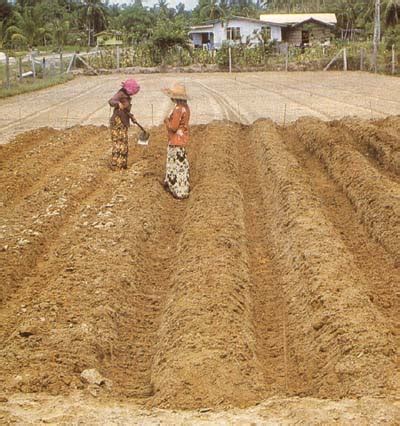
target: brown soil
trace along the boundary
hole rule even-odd
[[[63,132],[44,128],[21,136],[10,145],[0,147],[1,181],[0,227],[1,299],[0,322],[0,383],[4,394],[42,392],[56,396],[81,391],[97,395],[101,400],[129,399],[152,408],[249,407],[269,397],[308,397],[336,399],[366,397],[389,398],[399,392],[398,348],[400,341],[399,307],[400,285],[400,187],[395,130],[400,124],[399,117],[380,121],[345,120],[327,123],[314,119],[303,119],[286,128],[261,120],[248,127],[224,121],[193,127],[190,155],[192,191],[188,201],[173,200],[161,186],[165,157],[164,130],[154,127],[149,148],[131,145],[129,170],[115,173],[108,169],[109,142],[106,128],[76,127]],[[92,387],[81,382],[81,371],[96,368],[107,380],[104,385]]]

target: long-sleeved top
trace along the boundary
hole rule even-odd
[[[115,109],[111,118],[111,123],[115,123],[115,117],[118,116],[120,117],[122,122],[126,127],[130,127],[130,113],[132,105],[131,102],[131,97],[124,89],[120,89],[109,101],[109,105]],[[123,111],[118,107],[120,102],[124,107]]]
[[[165,121],[168,133],[168,144],[171,146],[179,146],[183,147],[186,146],[189,140],[189,130],[190,110],[188,105],[177,104],[171,113]]]

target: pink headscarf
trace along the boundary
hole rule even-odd
[[[132,79],[128,79],[122,83],[122,86],[126,91],[129,95],[136,95],[140,90],[140,86],[136,80]]]

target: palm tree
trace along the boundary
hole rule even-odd
[[[400,0],[389,0],[386,6],[385,11],[385,22],[387,26],[393,26],[393,27],[400,23]]]
[[[3,49],[5,46],[7,39],[7,24],[5,20],[1,20],[3,21],[0,21],[0,49]]]
[[[16,10],[13,13],[12,18],[13,24],[7,28],[7,36],[9,36],[12,44],[17,46],[26,45],[32,46],[36,44],[46,44],[46,42],[51,36],[49,31],[42,21],[38,9],[30,7],[26,7],[20,12]]]
[[[85,20],[88,33],[88,46],[91,46],[93,40],[92,33],[100,31],[105,28],[106,23],[107,19],[107,9],[101,0],[84,0],[83,9],[83,15]]]
[[[201,18],[206,19],[210,19],[212,20],[217,19],[223,16],[223,10],[219,4],[218,0],[207,0],[202,6],[200,10],[200,14]]]

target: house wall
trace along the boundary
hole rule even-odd
[[[216,48],[220,48],[223,42],[227,41],[227,27],[240,27],[241,31],[241,42],[246,44],[247,37],[252,36],[255,30],[259,31],[265,26],[261,23],[252,22],[236,19],[232,19],[225,23],[219,22],[214,25],[214,45]]]
[[[310,23],[294,28],[284,28],[282,39],[286,42],[293,45],[300,45],[302,41],[302,30],[308,30],[310,34],[310,43],[317,42],[324,42],[330,39],[332,34],[331,29],[322,25],[312,24],[308,24]]]

